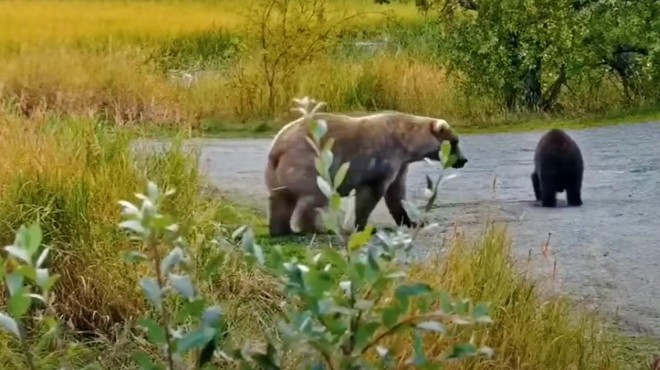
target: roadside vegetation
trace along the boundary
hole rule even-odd
[[[390,109],[439,116],[468,131],[545,127],[549,120],[580,126],[596,124],[604,117],[647,119],[657,116],[660,76],[658,3],[652,0],[615,2],[566,0],[529,2],[484,0],[475,1],[431,0],[377,4],[385,0],[327,0],[173,1],[36,1],[7,1],[0,4],[0,57],[2,64],[0,98],[4,105],[27,118],[48,115],[91,117],[117,124],[136,124],[143,128],[170,127],[220,134],[228,131],[254,133],[274,130],[290,118],[288,109],[292,96],[313,96],[328,102],[328,110],[356,112]]]
[[[263,216],[218,195],[199,173],[197,153],[184,151],[179,140],[190,134],[261,134],[274,130],[290,118],[290,98],[307,95],[326,102],[332,111],[357,112],[388,109],[440,116],[466,131],[537,128],[550,122],[592,125],[607,117],[656,118],[660,85],[659,11],[657,2],[544,1],[521,2],[501,0],[375,3],[371,0],[132,1],[0,1],[0,229],[1,261],[0,369],[153,369],[147,362],[178,368],[241,368],[241,361],[269,368],[292,368],[307,360],[333,370],[380,359],[404,367],[434,359],[451,369],[647,369],[658,344],[655,340],[623,337],[595,313],[554,291],[551,262],[546,279],[529,277],[534,260],[515,260],[506,228],[486,221],[480,235],[453,234],[429,248],[445,248],[440,257],[403,266],[387,256],[402,247],[392,240],[365,261],[357,257],[358,251],[375,252],[363,235],[334,227],[336,235],[317,239],[312,250],[307,239],[269,240]],[[147,155],[133,149],[135,135],[166,131],[175,135],[173,147]],[[346,280],[361,288],[346,294]],[[158,277],[156,266],[170,272]],[[180,325],[173,333],[162,328]],[[330,186],[337,179],[324,177]]]

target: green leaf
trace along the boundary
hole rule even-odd
[[[446,314],[450,314],[454,313],[454,305],[453,305],[448,293],[443,291],[439,293],[440,307],[441,310]]]
[[[36,267],[42,267],[42,266],[45,262],[50,250],[50,248],[46,247],[41,253],[37,260],[36,265]]]
[[[449,168],[457,161],[458,157],[455,155],[452,154],[443,160],[443,168]]]
[[[336,173],[333,182],[336,191],[339,187],[343,182],[344,181],[350,166],[350,162],[344,162],[339,168]]]
[[[342,199],[340,195],[336,192],[332,194],[329,200],[330,209],[332,209],[339,210],[341,207],[341,203]]]
[[[231,236],[231,239],[234,240],[238,239],[238,237],[243,235],[248,229],[248,226],[246,225],[242,225],[233,232]]]
[[[35,271],[35,281],[39,287],[43,289],[43,287],[49,280],[49,274],[48,269],[41,268],[37,268]]]
[[[122,258],[125,263],[135,263],[147,260],[148,257],[144,254],[137,251],[130,251],[123,254]]]
[[[259,265],[264,266],[265,262],[265,258],[263,252],[263,251],[260,245],[256,243],[254,243],[252,247],[252,251],[251,252],[252,254],[256,259]]]
[[[325,165],[329,167],[332,163],[333,155],[332,151],[332,147],[334,146],[335,139],[331,137],[332,138],[328,138],[321,148],[320,152],[321,151]]]
[[[312,122],[312,127],[314,139],[318,141],[321,138],[327,133],[327,124],[325,120],[317,120]]]
[[[205,300],[202,298],[197,298],[184,303],[182,308],[177,312],[176,317],[176,322],[181,322],[185,321],[189,317],[194,317],[196,318],[201,316],[204,310]]]
[[[30,257],[34,255],[40,247],[42,240],[43,234],[42,236],[42,231],[38,224],[34,223],[28,227],[25,234],[26,238],[25,243],[26,241],[25,247],[29,253]]]
[[[405,298],[409,297],[425,295],[425,294],[432,293],[432,289],[430,285],[423,283],[412,283],[410,284],[406,284],[398,286],[395,291],[395,295],[400,299],[405,297]]]
[[[477,348],[473,345],[469,343],[458,344],[454,345],[451,353],[446,357],[449,359],[460,359],[472,356],[476,354]]]
[[[127,229],[142,235],[145,234],[145,230],[140,221],[136,220],[129,220],[119,223],[119,227],[123,229]]]
[[[161,298],[162,293],[155,279],[150,277],[144,277],[139,280],[139,283],[145,293],[147,297],[154,306],[160,311],[162,308],[162,296]]]
[[[151,319],[145,318],[140,318],[137,322],[138,325],[145,328],[147,331],[148,338],[150,342],[154,344],[159,345],[166,343],[166,333],[163,327]]]
[[[217,327],[221,323],[222,315],[223,317],[223,312],[222,308],[218,305],[213,306],[209,307],[204,310],[202,316],[202,325],[206,327]]]
[[[24,293],[28,293],[27,292],[26,288],[21,288],[16,294],[12,295],[9,299],[8,306],[8,310],[10,315],[15,318],[20,318],[27,312],[31,305],[31,298]]]
[[[371,240],[372,236],[373,225],[368,224],[362,232],[356,232],[351,235],[348,242],[348,247],[349,251],[355,251],[359,249],[365,245]]]
[[[189,276],[185,275],[181,275],[170,273],[169,276],[170,281],[175,290],[179,292],[179,293],[190,301],[190,300],[194,299],[195,295],[195,291],[191,280]]]
[[[346,271],[348,263],[344,256],[343,257],[340,253],[333,249],[325,249],[322,254],[322,257],[327,258],[328,262],[335,266],[339,271]]]
[[[369,265],[372,270],[377,272],[380,271],[380,266],[379,266],[377,258],[375,254],[376,253],[371,250],[370,250],[367,255],[367,260]]]
[[[448,141],[443,141],[441,145],[440,154],[441,159],[446,158],[450,155],[451,149],[451,143]]]
[[[179,247],[175,247],[168,253],[166,257],[162,259],[161,263],[160,268],[163,274],[168,274],[172,268],[176,266],[184,260],[184,254],[183,250]]]
[[[417,325],[418,328],[423,330],[437,332],[442,334],[446,333],[446,329],[444,325],[438,322],[434,321],[426,321],[418,324]]]
[[[204,265],[203,270],[201,277],[203,279],[208,279],[212,277],[216,273],[220,270],[220,267],[223,263],[225,259],[225,253],[219,252],[208,260],[208,262]]]
[[[164,369],[160,366],[155,365],[151,359],[146,353],[142,351],[138,351],[138,352],[131,356],[136,363],[140,366],[140,369],[145,370],[161,370]]]
[[[325,168],[322,160],[320,157],[316,157],[314,163],[315,161],[315,168],[317,172],[321,177],[326,178],[327,176],[327,172],[326,168]]]
[[[179,354],[183,354],[193,349],[201,348],[205,346],[209,341],[213,339],[216,332],[213,328],[204,327],[198,330],[189,332],[184,335],[178,342],[177,353]]]
[[[158,187],[154,182],[150,181],[148,181],[147,186],[147,195],[155,204],[155,202],[159,197],[159,191]]]
[[[361,351],[367,344],[373,336],[376,331],[380,326],[380,322],[364,322],[358,327],[355,333],[355,349]]]
[[[51,276],[50,276],[46,282],[41,286],[41,289],[45,292],[49,292],[58,280],[59,280],[60,276],[59,274],[55,274]]]
[[[382,314],[382,322],[385,327],[389,329],[393,327],[397,324],[399,318],[402,313],[400,309],[396,304],[394,306],[383,309]]]
[[[455,301],[454,308],[455,312],[459,315],[464,315],[468,313],[469,309],[469,301],[465,299],[463,299],[456,302]]]
[[[427,359],[424,352],[422,337],[418,330],[412,330],[413,339],[413,343],[414,359],[413,363],[418,366],[423,365],[427,363]]]
[[[327,181],[320,176],[317,176],[316,181],[317,179],[317,185],[326,198],[330,198],[332,194],[332,188],[327,182]]]
[[[19,259],[29,264],[31,263],[30,256],[27,250],[26,250],[14,245],[10,245],[3,248],[8,252],[8,253],[14,257]]]
[[[489,316],[489,307],[487,304],[483,303],[478,303],[473,310],[473,318],[478,322],[484,323],[488,323],[492,322],[492,320]]]
[[[17,323],[13,318],[6,314],[2,312],[0,312],[0,325],[6,330],[13,334],[19,339],[22,337]]]
[[[10,295],[14,295],[21,289],[23,285],[24,279],[23,275],[21,274],[17,271],[16,271],[6,276],[6,282]]]

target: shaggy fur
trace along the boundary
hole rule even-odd
[[[536,199],[544,207],[556,207],[556,194],[566,191],[567,202],[569,206],[582,206],[581,191],[584,167],[581,151],[576,142],[565,132],[559,129],[552,129],[542,136],[537,145],[534,157],[534,169],[531,178]]]
[[[457,136],[445,120],[393,112],[357,117],[328,113],[312,113],[314,119],[326,120],[327,132],[321,144],[330,138],[334,139],[333,152],[334,160],[329,173],[333,176],[343,162],[350,162],[348,173],[337,193],[346,197],[353,188],[356,192],[355,215],[355,226],[359,231],[365,228],[369,217],[379,201],[383,197],[392,216],[399,225],[415,226],[406,213],[401,202],[405,197],[405,186],[408,164],[428,158],[439,161],[439,152],[442,142],[446,140],[451,142],[452,152],[459,158],[452,167],[461,169],[467,161],[460,151]],[[316,209],[327,207],[327,200],[316,183],[317,172],[314,162],[316,153],[306,138],[310,133],[302,117],[284,126],[273,140],[265,173],[265,179],[270,194],[269,231],[272,236],[296,233],[312,233],[318,231]]]

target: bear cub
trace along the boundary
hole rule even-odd
[[[536,147],[534,158],[534,170],[531,177],[536,200],[541,202],[542,207],[556,207],[556,200],[557,194],[566,191],[567,202],[569,206],[582,206],[581,191],[584,168],[583,157],[577,144],[567,133],[560,129],[552,129],[541,137]]]

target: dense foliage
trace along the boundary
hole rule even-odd
[[[443,61],[453,70],[466,76],[464,86],[469,95],[488,95],[499,101],[502,107],[510,111],[520,110],[549,111],[558,109],[559,94],[575,94],[574,88],[585,85],[587,89],[597,89],[604,79],[616,78],[621,86],[621,97],[629,104],[652,100],[657,101],[660,79],[660,2],[652,0],[629,1],[595,0],[417,0],[416,5],[421,11],[434,12],[440,20],[437,38]]]

